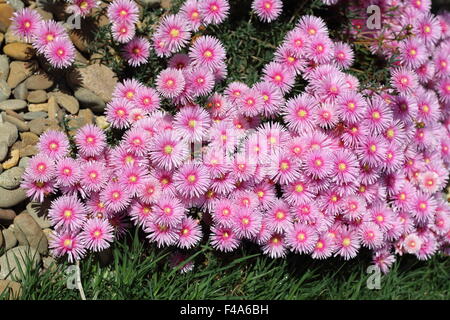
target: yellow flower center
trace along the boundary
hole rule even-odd
[[[350,238],[347,237],[343,239],[342,244],[344,247],[348,247],[351,243],[351,242]]]
[[[187,180],[192,183],[196,181],[196,176],[191,174],[191,175],[188,176]]]
[[[173,28],[172,30],[171,28],[170,35],[173,39],[174,38],[178,37],[180,33],[180,30],[175,28]]]
[[[73,213],[73,211],[69,209],[68,209],[64,211],[64,216],[67,218],[71,217]]]
[[[164,153],[169,155],[170,154],[173,152],[173,147],[170,145],[166,145],[164,148]]]

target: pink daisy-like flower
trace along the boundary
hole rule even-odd
[[[360,248],[360,240],[357,233],[353,230],[349,229],[342,229],[337,233],[335,242],[337,247],[337,251],[336,251],[335,255],[341,255],[346,261],[356,256]]]
[[[382,231],[385,232],[392,228],[395,222],[393,213],[391,209],[384,203],[380,201],[379,201],[375,203],[374,203],[368,212],[369,217],[372,222],[379,226]]]
[[[150,242],[156,242],[159,248],[165,246],[173,245],[177,242],[178,236],[176,228],[172,227],[162,224],[153,222],[149,222],[144,231],[149,234],[147,237]]]
[[[130,214],[131,221],[133,221],[135,225],[143,227],[147,226],[152,220],[154,218],[153,211],[153,205],[142,203],[141,201],[137,200],[133,200],[130,207],[130,211],[129,216]]]
[[[233,220],[233,229],[237,237],[250,239],[257,235],[259,231],[261,226],[261,222],[262,218],[260,214],[248,208],[239,207],[241,208],[237,208],[236,213]]]
[[[190,66],[191,62],[191,61],[188,54],[180,53],[176,53],[178,54],[174,54],[169,60],[168,63],[168,67],[181,70],[186,69]]]
[[[201,68],[195,68],[197,69],[192,69],[188,71],[186,76],[186,80],[189,85],[189,91],[193,97],[203,96],[207,95],[211,92],[214,87],[214,76],[210,70]]]
[[[236,214],[237,210],[236,206],[234,205],[233,201],[223,198],[225,199],[219,199],[214,202],[214,208],[212,211],[212,218],[215,223],[221,226],[228,227],[232,227],[234,223],[234,218]]]
[[[371,132],[378,134],[384,131],[389,125],[392,121],[393,117],[391,110],[381,97],[376,96],[369,100],[369,105],[365,113],[365,119],[364,123]]]
[[[37,154],[30,159],[27,169],[27,174],[30,174],[33,179],[40,182],[45,182],[49,181],[55,177],[55,163],[53,159],[43,154]]]
[[[145,181],[147,177],[147,171],[142,167],[134,165],[136,166],[128,166],[121,172],[118,180],[122,187],[128,191],[131,196],[137,195],[142,186],[143,181]]]
[[[110,21],[117,23],[127,23],[132,24],[136,23],[139,17],[139,9],[137,5],[134,1],[130,0],[115,0],[108,6],[107,13],[108,17]]]
[[[38,151],[44,155],[52,159],[58,159],[63,157],[67,155],[69,151],[69,142],[66,134],[60,131],[54,130],[48,130],[40,136],[39,141],[37,145]]]
[[[313,37],[319,35],[326,35],[328,32],[326,25],[322,18],[310,15],[304,15],[306,16],[302,16],[297,26],[302,32],[310,37]]]
[[[262,82],[255,84],[254,89],[256,90],[261,94],[263,102],[263,114],[266,116],[275,116],[278,112],[280,108],[284,105],[285,101],[282,92],[277,87],[272,84],[268,82]]]
[[[139,90],[145,87],[140,82],[134,79],[126,79],[122,81],[123,82],[117,84],[112,94],[112,97],[115,98],[119,99],[123,98],[128,100],[132,102],[135,102],[136,97]]]
[[[93,218],[95,219],[88,219],[84,225],[81,233],[80,238],[84,246],[88,249],[96,252],[104,250],[109,247],[113,239],[113,233],[114,229],[106,219]]]
[[[150,157],[158,167],[169,170],[176,167],[180,166],[183,161],[187,158],[189,151],[185,142],[177,135],[171,131],[167,131],[162,133],[155,137],[150,147]]]
[[[26,192],[27,197],[31,198],[32,201],[43,202],[45,196],[55,191],[55,186],[53,181],[41,182],[36,180],[29,174],[26,171],[22,178],[21,186]]]
[[[359,164],[355,155],[349,150],[345,149],[337,150],[333,155],[333,170],[332,174],[333,180],[335,180],[338,184],[342,184],[351,182],[355,182],[358,180],[359,168]]]
[[[332,42],[327,35],[319,34],[310,40],[307,45],[305,49],[305,56],[315,62],[320,64],[329,62],[332,58],[334,53],[334,47]]]
[[[376,137],[372,136],[367,136],[363,138],[356,151],[362,163],[371,166],[375,167],[382,163],[385,159],[388,145],[384,138],[380,136]]]
[[[281,185],[285,185],[292,182],[296,179],[300,177],[301,173],[301,163],[298,159],[292,158],[288,155],[281,151],[276,151],[276,152],[268,156],[267,165],[267,173],[270,178],[274,181],[280,183]]]
[[[422,42],[418,39],[414,37],[406,39],[401,43],[400,50],[400,57],[405,66],[412,68],[417,68],[425,62],[427,58],[426,48]]]
[[[361,120],[366,112],[367,105],[366,101],[361,94],[357,93],[358,92],[348,90],[342,93],[336,101],[336,112],[340,118],[344,121],[348,123],[355,123]]]
[[[239,112],[242,114],[249,117],[255,116],[263,111],[264,102],[262,98],[257,90],[252,88],[245,91],[240,98],[236,102],[237,106],[238,104]]]
[[[149,57],[150,51],[150,43],[146,38],[142,37],[135,37],[129,42],[124,46],[123,51],[124,56],[127,61],[131,66],[136,67],[141,65],[147,63]]]
[[[180,15],[182,15],[184,19],[188,21],[191,28],[194,32],[198,31],[202,23],[202,17],[200,13],[199,6],[199,1],[197,0],[188,0],[183,3],[183,4],[180,9]]]
[[[76,160],[71,158],[66,157],[58,160],[55,167],[55,174],[56,184],[67,187],[75,185],[79,181],[80,177],[81,169],[79,164]]]
[[[305,224],[299,223],[295,223],[292,228],[288,231],[286,240],[288,244],[294,251],[300,254],[310,254],[314,249],[319,237],[317,233],[314,228]]]
[[[293,74],[298,74],[304,70],[306,65],[305,59],[299,58],[297,53],[286,43],[283,43],[275,52],[275,57],[274,61],[281,64],[289,71],[295,73]]]
[[[61,196],[52,202],[48,214],[50,220],[57,230],[72,232],[76,232],[81,228],[83,224],[86,219],[86,213],[87,213],[85,205],[75,196]]]
[[[214,248],[221,251],[226,252],[230,252],[236,249],[240,245],[240,240],[235,233],[233,228],[222,226],[213,226],[211,229],[211,243]]]
[[[67,232],[59,232],[53,231],[51,239],[49,243],[49,247],[55,257],[59,257],[67,254],[68,262],[71,263],[77,260],[81,260],[84,256],[86,252],[80,234],[73,233]]]
[[[140,188],[137,195],[139,199],[145,203],[150,204],[155,202],[160,196],[162,191],[161,186],[159,182],[156,178],[152,177],[146,177],[142,182],[140,185]]]
[[[156,32],[159,35],[165,40],[165,44],[170,52],[174,52],[178,51],[187,44],[190,37],[190,32],[189,23],[182,15],[176,14],[178,15],[168,15],[163,17],[158,28]]]
[[[75,58],[75,49],[72,43],[68,38],[64,37],[60,37],[49,43],[45,49],[44,54],[46,58],[50,63],[53,67],[60,68],[65,68],[69,66],[74,62]]]
[[[416,89],[418,85],[418,81],[417,76],[413,71],[404,67],[400,67],[392,70],[391,75],[391,84],[399,93],[403,93],[407,94],[412,92]]]
[[[342,42],[338,42],[334,44],[334,57],[335,61],[338,65],[344,69],[348,69],[353,63],[354,59],[354,54],[352,49],[349,44]]]
[[[242,96],[244,92],[248,90],[250,88],[244,83],[235,81],[235,82],[230,83],[225,90],[225,94],[230,101],[234,103],[235,102]]]
[[[291,99],[287,101],[285,107],[283,108],[284,118],[287,124],[288,128],[294,130],[298,133],[308,132],[313,130],[315,126],[315,110],[317,107],[317,103],[315,99],[311,96],[307,94],[302,94]]]
[[[131,196],[128,190],[124,189],[122,185],[117,182],[110,182],[106,187],[101,193],[101,201],[105,204],[107,209],[117,213],[125,209],[129,206],[131,200]]]
[[[199,10],[203,19],[203,22],[207,24],[219,24],[225,20],[228,15],[230,7],[228,0],[203,0],[199,2]]]
[[[72,13],[78,16],[84,17],[88,15],[91,11],[93,9],[97,7],[98,3],[96,0],[72,0],[70,5],[67,7],[66,11],[70,13]]]
[[[345,197],[342,201],[342,203],[343,215],[345,219],[351,221],[355,221],[361,218],[366,212],[366,202],[363,197],[356,195],[350,195]]]
[[[282,233],[282,232],[286,231],[291,227],[292,221],[289,205],[285,202],[281,200],[276,200],[271,207],[264,216],[264,221],[266,224],[267,228],[274,232]]]
[[[433,124],[438,121],[440,116],[439,103],[438,99],[436,95],[433,91],[429,90],[424,92],[419,92],[416,96],[418,109],[417,120],[422,122],[425,124]]]
[[[303,56],[305,52],[305,48],[307,43],[307,36],[303,31],[298,28],[294,28],[294,29],[288,32],[285,37],[285,43],[287,47],[288,48],[299,58]]]
[[[283,187],[283,197],[289,204],[293,205],[297,205],[301,204],[308,203],[313,200],[314,194],[312,189],[311,191],[310,185],[302,179],[298,179],[284,186]]]
[[[119,42],[120,43],[127,43],[132,40],[135,35],[136,30],[134,24],[127,22],[118,22],[112,24],[112,35],[114,40]]]
[[[336,247],[334,239],[328,236],[327,233],[323,233],[325,234],[320,235],[316,243],[315,244],[313,251],[311,255],[313,259],[325,259],[332,256],[334,251],[336,250]]]
[[[432,45],[436,43],[440,38],[442,34],[441,26],[435,16],[430,13],[426,13],[419,17],[418,18],[413,28],[413,31],[419,39],[423,40],[427,45]]]
[[[403,249],[408,253],[413,254],[417,254],[420,249],[422,245],[423,241],[422,240],[417,234],[413,233],[411,233],[404,238],[401,244]]]
[[[155,218],[156,223],[167,226],[172,227],[176,227],[182,220],[185,216],[185,208],[181,201],[177,198],[166,196],[168,195],[163,195],[157,201],[154,208]]]
[[[106,137],[102,130],[96,126],[91,124],[88,124],[78,130],[75,136],[75,141],[78,149],[83,156],[91,157],[102,153],[106,145]]]
[[[179,248],[189,249],[193,247],[198,244],[201,239],[202,235],[201,228],[198,221],[190,217],[186,217],[181,223],[180,231],[179,232],[179,236],[177,244]]]
[[[335,105],[331,103],[323,103],[319,105],[319,107],[315,109],[315,122],[322,128],[327,129],[331,129],[335,127],[339,120],[336,110]]]
[[[201,36],[196,40],[192,46],[189,51],[189,56],[191,59],[193,64],[198,67],[214,68],[219,66],[221,62],[225,59],[226,55],[225,50],[221,42],[217,39],[211,36]]]
[[[108,177],[107,175],[107,171],[106,167],[104,163],[100,161],[88,161],[81,167],[80,174],[80,182],[84,189],[89,192],[97,192],[103,189],[107,182]]]
[[[273,233],[262,247],[262,249],[263,253],[271,257],[272,258],[282,258],[286,256],[287,252],[287,242],[284,235],[283,234]]]
[[[149,147],[150,141],[150,136],[147,132],[135,127],[127,131],[123,139],[122,143],[127,150],[138,156],[142,156],[146,155]]]
[[[305,155],[304,160],[303,166],[306,173],[314,178],[324,178],[330,175],[332,171],[333,166],[333,162],[329,151],[321,149],[312,150]]]
[[[208,113],[203,109],[198,106],[191,107],[185,107],[180,110],[175,117],[174,122],[174,128],[177,133],[189,142],[201,142],[203,138],[205,138],[210,126],[210,117]]]
[[[288,93],[293,86],[295,82],[295,73],[288,70],[281,64],[276,62],[271,62],[265,66],[263,70],[263,79],[268,82],[272,84],[278,88],[283,92],[281,93]]]
[[[130,125],[129,120],[130,114],[133,107],[132,102],[125,98],[115,98],[108,103],[106,107],[106,114],[107,120],[111,125],[113,127],[121,129],[126,128]]]
[[[373,258],[373,262],[375,266],[377,266],[384,274],[388,273],[390,268],[395,261],[396,260],[395,255],[391,254],[386,248],[382,248],[380,249],[375,251]]]
[[[157,77],[156,83],[157,89],[161,95],[167,98],[174,98],[181,94],[185,87],[185,79],[182,72],[177,69],[167,68],[160,73]]]
[[[253,10],[262,21],[266,22],[270,22],[276,19],[281,14],[282,10],[283,4],[281,0],[253,0],[252,4],[252,8]]]
[[[135,100],[134,100],[138,107],[148,113],[150,113],[154,111],[159,108],[160,104],[160,98],[156,90],[152,88],[146,87],[138,87],[136,95]]]
[[[33,47],[36,48],[39,53],[44,54],[45,50],[49,43],[50,43],[56,39],[63,37],[67,37],[67,33],[63,26],[59,23],[52,20],[46,21],[41,21],[38,25],[33,37]]]
[[[410,210],[412,215],[418,223],[426,223],[430,221],[433,217],[435,213],[437,204],[434,198],[427,194],[418,191],[414,196],[411,202]]]
[[[366,247],[370,249],[374,249],[379,247],[382,245],[383,241],[383,234],[378,225],[375,224],[371,222],[360,224],[362,225],[358,227],[358,233],[361,244]]]
[[[256,163],[247,157],[246,154],[239,153],[234,156],[229,165],[231,170],[231,177],[239,181],[246,181],[252,179],[253,176],[256,170]]]
[[[17,11],[13,13],[12,22],[11,26],[13,33],[19,37],[23,38],[27,41],[31,41],[31,40],[36,33],[38,29],[42,19],[38,12],[32,9],[26,8]]]
[[[437,85],[437,90],[439,94],[441,100],[445,103],[450,103],[450,76],[440,80]]]
[[[174,175],[174,184],[178,192],[185,197],[198,197],[207,191],[210,184],[210,180],[209,173],[206,167],[202,165],[196,164],[192,164],[188,163],[180,167],[178,171]]]

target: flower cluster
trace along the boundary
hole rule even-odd
[[[34,200],[41,201],[45,195],[61,191],[63,195],[53,201],[49,214],[55,228],[55,240],[51,243],[56,255],[68,254],[70,259],[80,259],[87,250],[101,250],[122,234],[130,222],[144,230],[149,241],[160,247],[171,246],[184,250],[193,248],[207,235],[212,246],[220,251],[229,252],[235,250],[245,241],[257,243],[264,253],[274,258],[285,257],[289,252],[311,255],[315,260],[338,256],[346,259],[354,258],[363,247],[372,251],[374,262],[383,272],[387,272],[398,254],[414,254],[419,259],[427,259],[439,251],[448,252],[450,245],[450,208],[441,191],[447,184],[450,159],[449,75],[450,21],[448,16],[432,16],[428,8],[400,3],[400,9],[409,12],[410,25],[419,26],[395,46],[380,50],[387,56],[398,55],[398,63],[390,68],[391,76],[388,87],[362,89],[357,78],[347,72],[355,57],[350,44],[331,40],[325,21],[315,16],[302,16],[276,49],[274,60],[265,65],[258,82],[250,86],[242,82],[229,82],[223,92],[214,91],[215,84],[227,77],[225,46],[213,36],[200,36],[189,44],[188,53],[179,53],[188,43],[191,32],[197,30],[201,24],[220,23],[230,8],[225,0],[188,1],[179,14],[164,17],[153,38],[154,50],[158,56],[169,57],[168,66],[156,78],[156,89],[132,79],[124,80],[116,88],[105,112],[112,128],[125,131],[122,138],[115,147],[107,146],[105,133],[91,124],[81,128],[74,138],[78,153],[75,159],[69,157],[69,141],[63,133],[48,130],[39,141],[39,153],[31,160],[22,185]],[[303,92],[292,97],[292,90],[299,76],[308,82]],[[161,108],[161,100],[174,105],[176,110],[172,114]],[[269,22],[277,13],[258,12]],[[254,1],[254,9],[267,2],[276,5],[278,1]],[[394,36],[395,28],[384,30],[386,38]],[[182,254],[174,257],[175,265],[184,259]],[[391,1],[380,1],[388,8]]]
[[[70,39],[66,30],[62,24],[52,20],[43,20],[37,11],[29,8],[24,8],[14,13],[14,16],[12,22],[12,29],[15,34],[20,37],[31,43],[38,53],[43,55],[54,68],[65,68],[73,64],[75,57],[75,49]]]

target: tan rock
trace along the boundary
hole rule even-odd
[[[21,284],[18,282],[10,280],[0,280],[0,295],[4,296],[6,298],[7,296],[9,300],[13,300],[18,299],[21,295],[22,290],[21,288]]]
[[[3,169],[7,170],[17,165],[20,157],[20,153],[19,150],[11,150],[11,156],[7,161],[2,164]]]
[[[19,134],[22,141],[22,142],[26,147],[26,145],[30,145],[32,146],[36,145],[39,140],[39,137],[35,134],[31,132],[24,132]]]
[[[110,125],[107,121],[105,116],[97,116],[95,120],[96,125],[102,129],[107,129]]]
[[[11,20],[10,20],[13,15],[14,10],[10,5],[5,3],[6,4],[0,4],[0,31],[2,32],[6,32],[6,31],[11,24]]]
[[[45,74],[35,74],[33,75],[27,79],[25,83],[27,88],[30,90],[46,90],[53,86],[54,82]]]
[[[25,212],[20,214],[15,217],[14,222],[14,233],[20,245],[26,245],[38,249],[39,253],[43,254],[47,252],[48,248],[48,243],[47,238],[38,224],[31,215]]]
[[[27,97],[27,101],[31,103],[43,103],[47,101],[47,95],[46,91],[42,90],[40,90],[30,91]]]
[[[58,113],[59,109],[58,105],[54,96],[50,96],[47,103],[48,105],[48,118],[51,120],[56,120]]]
[[[20,60],[25,61],[30,60],[35,55],[35,51],[31,44],[21,43],[15,42],[17,43],[11,43],[6,45],[3,49],[5,54],[10,57],[16,60]]]
[[[25,80],[33,74],[36,69],[36,65],[35,62],[34,62],[13,61],[10,65],[10,71],[7,82],[10,88],[14,88],[20,83]]]
[[[42,111],[47,112],[48,110],[48,103],[43,103],[39,104],[29,104],[28,106],[28,110],[31,112],[37,112]]]

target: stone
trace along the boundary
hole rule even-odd
[[[20,150],[11,150],[11,157],[6,161],[2,164],[2,168],[6,170],[16,166],[19,160],[20,156]]]
[[[53,14],[50,12],[46,11],[39,7],[35,8],[35,9],[41,16],[43,20],[52,20],[53,18]]]
[[[18,0],[8,0],[8,2],[15,10],[16,11],[22,10],[24,7],[24,3],[22,1]]]
[[[104,65],[100,64],[93,64],[86,67],[82,68],[75,69],[70,75],[68,80],[71,85],[75,88],[82,87],[91,91],[99,97],[106,103],[110,101],[112,97],[112,93],[117,83],[117,76],[111,69]]]
[[[16,60],[26,61],[29,60],[35,56],[35,50],[31,44],[17,42],[15,43],[11,43],[6,45],[3,49],[4,53],[8,56]]]
[[[13,28],[8,28],[7,32],[5,34],[5,42],[6,44],[18,42],[22,42],[24,40],[17,36],[16,36],[12,29]]]
[[[77,114],[79,110],[79,103],[74,97],[64,93],[60,92],[54,92],[50,93],[49,94],[49,95],[55,97],[56,101],[58,105],[66,110],[70,113],[73,114]]]
[[[28,108],[29,112],[42,112],[40,111],[47,112],[48,110],[48,104],[46,103],[41,103],[39,104],[32,104],[28,105]]]
[[[29,157],[24,157],[22,158],[21,158],[19,162],[18,167],[26,169],[28,166],[29,162],[31,158]]]
[[[39,203],[31,202],[27,205],[26,209],[28,213],[29,214],[30,214],[42,230],[43,229],[50,228],[51,226],[50,220],[46,217],[49,208],[48,205],[46,205]]]
[[[42,259],[43,268],[45,269],[49,269],[55,271],[56,271],[57,267],[57,260],[50,256],[47,256]]]
[[[13,7],[8,4],[0,4],[0,31],[2,32],[6,32],[8,28],[11,24],[11,20],[10,19],[12,18],[14,10]]]
[[[1,162],[6,158],[8,151],[8,146],[7,142],[3,141],[1,141],[0,144],[0,162]]]
[[[49,228],[46,228],[42,230],[45,235],[47,238],[48,242],[50,242],[53,236],[53,232],[54,232],[53,230]]]
[[[27,245],[33,248],[38,249],[39,253],[43,254],[47,253],[48,249],[48,241],[45,235],[35,220],[28,213],[24,212],[15,217],[14,222],[14,234],[18,241],[19,245]]]
[[[172,0],[161,0],[161,4],[160,4],[163,9],[170,9],[172,6]]]
[[[9,229],[6,229],[2,230],[2,235],[3,235],[5,251],[6,251],[16,246],[17,244],[17,240],[15,236],[13,231]]]
[[[29,77],[35,72],[36,68],[36,64],[31,62],[17,61],[13,61],[10,65],[10,70],[7,82],[9,86],[13,89],[14,88],[23,81],[27,79]]]
[[[7,110],[19,110],[24,109],[27,105],[26,101],[21,100],[17,99],[10,99],[0,102],[0,110],[6,111]]]
[[[8,190],[0,187],[0,208],[10,208],[20,203],[26,199],[28,199],[24,190],[20,188],[13,190]]]
[[[35,119],[29,122],[30,131],[38,135],[42,134],[44,132],[49,129],[57,130],[61,130],[60,129],[58,125],[58,122],[54,120],[43,119],[39,118],[40,119]]]
[[[0,280],[0,296],[2,296],[9,299],[10,300],[15,300],[20,298],[22,292],[21,285],[19,282],[8,280]]]
[[[5,80],[1,79],[0,80],[0,102],[7,100],[10,97],[11,93],[11,89]]]
[[[26,122],[21,120],[16,117],[5,114],[4,113],[3,118],[4,120],[16,126],[19,131],[20,132],[24,132],[29,131],[29,127],[27,123]]]
[[[78,114],[79,117],[84,119],[84,122],[87,124],[93,124],[94,122],[94,116],[93,112],[89,109],[81,109]]]
[[[81,106],[86,108],[90,108],[93,112],[98,113],[103,113],[105,109],[106,105],[104,101],[101,98],[91,91],[87,89],[81,87],[81,88],[76,89],[74,93],[75,98],[79,101]]]
[[[31,90],[46,90],[52,87],[54,83],[54,81],[49,78],[46,74],[36,74],[31,76],[27,79],[25,83],[28,89]]]
[[[27,98],[28,94],[28,90],[25,84],[25,82],[23,82],[16,86],[16,87],[13,91],[14,98],[22,100],[24,100]]]
[[[32,145],[25,146],[21,145],[19,148],[19,158],[27,157],[36,155],[37,153],[38,155],[38,150],[36,146],[30,146]]]
[[[31,247],[27,246],[18,246],[7,251],[4,255],[0,257],[0,279],[15,280],[21,280],[24,273],[28,266],[35,268],[38,266],[41,261],[40,255],[37,250]]]
[[[39,137],[35,134],[31,132],[22,132],[24,133],[20,133],[20,138],[24,145],[33,145],[33,146],[37,144],[39,140]]]
[[[18,137],[18,131],[17,127],[10,123],[6,122],[4,123],[0,123],[0,143],[5,141],[8,147],[12,146],[17,139]]]
[[[10,168],[12,169],[7,170],[0,174],[0,187],[10,190],[11,190],[15,189],[19,187],[21,182],[22,176],[25,170],[22,168],[16,167]]]
[[[16,216],[15,212],[13,210],[9,209],[0,209],[0,223],[6,223],[11,224]]]
[[[48,99],[47,105],[48,103],[48,116],[50,120],[56,120],[58,113],[60,110],[56,101],[56,97],[52,96]]]
[[[106,129],[108,128],[110,124],[107,121],[105,116],[98,116],[97,118],[96,116],[95,122],[98,127],[102,129]]]
[[[28,121],[38,119],[44,119],[48,116],[47,112],[28,112],[23,115],[24,119]]]
[[[47,101],[47,92],[43,90],[38,90],[29,92],[27,97],[27,101],[34,104],[43,103]]]
[[[85,40],[78,29],[73,29],[69,31],[69,36],[76,48],[80,51],[86,53],[88,52],[88,43],[86,38]]]
[[[0,32],[0,44],[2,44],[5,36],[4,35],[4,34]]]
[[[7,56],[5,55],[0,55],[0,79],[5,81],[8,79],[9,71],[9,60]]]

